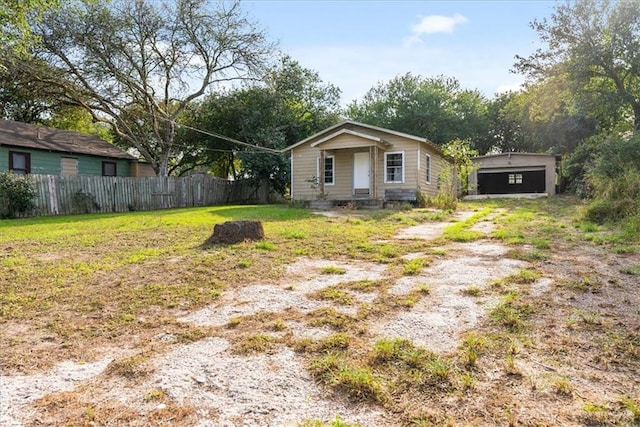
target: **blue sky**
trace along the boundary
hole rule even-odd
[[[342,103],[346,104],[360,98],[379,81],[385,82],[396,76],[407,72],[428,77],[442,75],[456,77],[464,88],[478,90],[490,99],[497,92],[517,88],[524,80],[523,76],[510,73],[516,55],[526,56],[539,47],[539,38],[529,25],[534,19],[540,20],[551,15],[556,2],[548,0],[526,1],[348,1],[344,0],[326,1],[312,0],[304,1],[246,0],[242,2],[245,11],[278,43],[282,52],[288,54],[303,66],[317,71],[323,80],[339,87],[342,91]]]

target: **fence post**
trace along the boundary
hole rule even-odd
[[[59,210],[57,198],[56,181],[55,176],[49,174],[48,178],[49,202],[50,208],[50,212],[54,215],[59,215]]]

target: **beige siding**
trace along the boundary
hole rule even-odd
[[[313,190],[309,181],[318,174],[318,161],[322,148],[327,156],[335,156],[335,185],[325,185],[326,196],[330,199],[353,199],[353,168],[355,152],[367,152],[371,154],[371,181],[375,178],[375,182],[370,183],[371,197],[384,198],[386,189],[410,190],[419,190],[431,196],[437,194],[438,179],[446,162],[436,148],[424,142],[398,135],[367,129],[358,128],[354,130],[382,139],[386,145],[385,148],[371,140],[354,135],[342,134],[320,144],[316,147],[310,146],[325,135],[320,134],[317,140],[310,140],[291,149],[292,171],[291,195],[294,200],[311,200],[319,197],[319,192]],[[385,183],[386,170],[385,153],[402,152],[404,155],[404,181],[400,183]],[[431,156],[431,178],[429,183],[426,182],[426,172],[425,157],[428,152]]]
[[[373,145],[377,142],[359,137],[355,135],[346,134],[342,134],[337,136],[329,141],[319,144],[316,148],[320,149],[321,148],[325,150],[346,149],[357,149],[367,145]]]
[[[292,183],[291,194],[293,199],[300,200],[308,200],[317,198],[317,191],[312,190],[311,183],[307,181],[317,176],[317,159],[321,152],[315,148],[311,148],[309,144],[305,144],[291,151],[292,161]]]

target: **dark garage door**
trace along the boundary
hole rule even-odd
[[[478,194],[503,194],[526,193],[545,193],[545,170],[537,170],[533,171],[520,171],[498,172],[486,172],[478,171]]]

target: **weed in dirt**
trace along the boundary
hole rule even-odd
[[[136,356],[127,357],[115,360],[108,364],[105,372],[107,375],[123,377],[129,379],[138,379],[146,377],[151,374],[152,370],[146,364],[149,358],[149,355],[134,355]]]
[[[306,419],[299,423],[297,427],[361,427],[360,424],[354,424],[346,422],[341,419],[338,414],[334,419],[326,423],[320,420],[314,419]]]
[[[566,376],[562,376],[553,380],[551,384],[556,393],[560,395],[567,396],[571,396],[574,390],[574,387]]]
[[[388,339],[384,338],[375,342],[372,354],[371,355],[371,360],[375,363],[386,363],[394,361],[405,361],[410,353],[416,350],[416,349],[412,342],[403,338],[398,338]]]
[[[490,311],[489,316],[494,322],[500,324],[509,330],[515,332],[523,330],[526,324],[526,320],[533,311],[533,307],[529,304],[523,302],[517,292],[510,292],[501,302]]]
[[[343,284],[344,287],[354,291],[363,292],[372,292],[380,289],[388,285],[387,280],[370,280],[366,279],[364,280],[356,281]]]
[[[269,329],[272,331],[277,332],[281,332],[287,329],[287,327],[285,323],[281,318],[278,318],[269,324]]]
[[[534,283],[540,276],[540,272],[535,270],[529,269],[520,269],[512,274],[508,276],[504,279],[506,283],[523,284],[527,284]]]
[[[602,325],[603,321],[600,313],[592,311],[588,311],[580,309],[574,309],[573,312],[568,321],[568,324],[573,324],[577,321],[587,325]]]
[[[341,267],[333,266],[326,266],[321,268],[320,273],[326,275],[342,275],[346,274],[346,269]]]
[[[469,372],[465,372],[458,375],[457,379],[459,383],[462,390],[466,390],[466,391],[475,389],[477,382],[476,378],[470,373]]]
[[[343,333],[337,333],[332,335],[321,340],[318,347],[321,351],[344,350],[348,349],[353,339],[351,335]]]
[[[283,237],[288,239],[292,239],[303,240],[308,238],[309,237],[308,233],[305,232],[300,230],[286,229],[282,231],[281,230],[280,235]]]
[[[531,263],[544,260],[548,258],[548,255],[540,250],[534,249],[528,250],[512,249],[507,252],[506,256],[509,258],[515,259]]]
[[[431,288],[428,284],[422,283],[420,283],[415,286],[412,291],[423,295],[427,295],[431,293]]]
[[[305,353],[314,351],[316,347],[316,341],[311,338],[307,337],[303,337],[292,342],[291,346],[296,353]]]
[[[464,337],[460,346],[459,347],[460,356],[464,364],[469,367],[475,366],[478,358],[486,349],[488,345],[486,338],[473,332],[468,332]]]
[[[629,265],[624,267],[620,269],[621,272],[628,275],[640,276],[640,264],[635,264],[637,265]]]
[[[509,375],[514,376],[520,376],[522,375],[520,370],[517,366],[516,363],[516,359],[514,355],[512,354],[507,354],[504,361],[503,366],[504,371]]]
[[[355,319],[345,314],[339,312],[333,308],[322,308],[309,312],[307,315],[307,323],[311,326],[329,326],[339,331],[347,330],[355,323]]]
[[[147,402],[154,402],[161,401],[167,397],[167,395],[165,391],[161,389],[156,388],[152,388],[152,389],[147,390],[144,395],[144,401]]]
[[[481,289],[477,286],[473,285],[475,286],[470,286],[461,290],[460,293],[463,295],[468,296],[477,297],[481,295]]]
[[[607,422],[609,416],[610,408],[605,404],[600,404],[586,401],[583,405],[583,410],[585,414],[583,418],[585,423],[589,423],[589,425],[600,425]]]
[[[257,243],[256,242],[255,247],[256,249],[266,251],[273,251],[277,249],[277,246],[273,243],[265,241],[261,241]]]
[[[638,246],[632,245],[616,245],[611,248],[610,251],[615,254],[634,254],[639,252]]]
[[[226,327],[230,329],[237,328],[235,327],[239,326],[242,321],[243,320],[239,317],[234,316],[230,318],[229,319],[226,324]]]
[[[460,223],[455,223],[444,228],[443,233],[443,237],[448,240],[456,242],[471,242],[479,239],[484,237],[483,233],[469,229],[470,225],[468,225],[464,222],[458,222]]]
[[[239,260],[237,265],[239,269],[240,268],[248,268],[251,266],[252,262],[251,260],[244,259],[240,259],[242,260]]]
[[[357,367],[345,365],[330,379],[329,383],[332,387],[341,390],[356,400],[360,401],[382,403],[387,399],[384,383],[367,367]]]
[[[271,336],[260,334],[253,334],[255,335],[241,336],[233,343],[231,350],[234,354],[244,355],[260,353],[265,353],[271,350],[275,346],[274,340]]]
[[[309,295],[312,298],[320,300],[329,301],[333,301],[339,304],[344,305],[349,305],[353,304],[353,296],[348,292],[343,290],[338,287],[327,287],[319,290]]]
[[[578,230],[584,233],[590,233],[597,232],[601,230],[601,227],[594,223],[586,221],[579,221],[574,223],[574,227]]]
[[[624,406],[631,414],[632,419],[636,422],[640,422],[640,395],[637,399],[633,399],[629,397],[626,397],[621,400],[621,402]]]
[[[558,285],[565,288],[576,291],[585,292],[594,292],[600,289],[604,285],[597,278],[590,276],[584,276],[577,280],[562,280],[558,281]]]
[[[416,275],[420,273],[424,267],[426,263],[425,259],[418,258],[409,260],[405,260],[403,264],[403,275]]]

